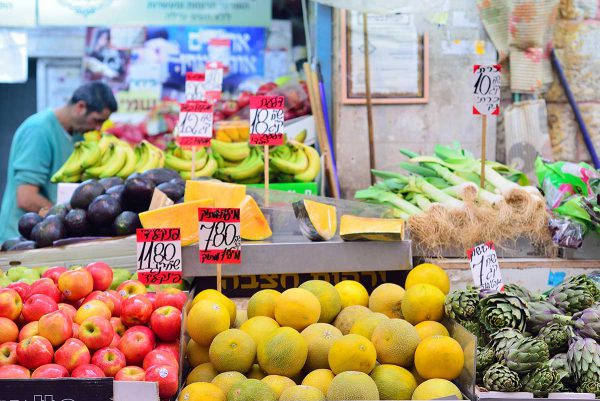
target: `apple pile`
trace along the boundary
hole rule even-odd
[[[181,312],[187,299],[186,293],[176,288],[164,288],[155,293],[147,292],[146,286],[139,281],[130,279],[122,282],[114,291],[109,289],[113,280],[113,270],[104,262],[95,262],[83,267],[68,271],[65,267],[54,267],[46,270],[39,279],[30,284],[20,280],[0,289],[0,379],[45,378],[61,378],[65,377],[84,378],[112,377],[116,380],[158,382],[160,399],[169,398],[175,395],[178,389],[179,343],[181,328]]]

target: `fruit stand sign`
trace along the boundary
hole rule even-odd
[[[240,219],[240,208],[201,208],[198,210],[199,228],[199,254],[201,263],[212,264],[237,264],[241,263],[241,242]]]
[[[178,142],[180,146],[210,146],[210,142],[212,138],[213,130],[213,106],[207,102],[199,101],[189,101],[181,105],[178,125],[179,131]]]
[[[178,283],[182,282],[182,258],[180,234],[180,228],[162,228],[158,229],[137,229],[137,245],[136,247],[138,280],[144,284],[155,284]]]
[[[250,100],[250,145],[283,145],[284,113],[284,96],[253,96]]]
[[[504,287],[495,249],[493,242],[490,241],[476,246],[468,250],[467,254],[475,286],[485,290],[490,290],[501,291]]]
[[[501,92],[500,88],[501,76],[501,65],[473,65],[473,106],[472,110],[473,114],[488,115],[499,115],[500,109]]]
[[[213,103],[217,101],[221,98],[222,91],[222,87],[225,67],[221,62],[211,62],[207,63],[205,73],[205,81],[204,83],[206,91],[205,95],[208,102]]]
[[[185,90],[185,95],[186,101],[205,101],[205,88],[204,83],[205,75],[202,73],[198,73],[188,72],[186,73]]]
[[[103,401],[113,399],[114,395],[113,384],[113,378],[90,378],[83,380],[74,380],[71,378],[54,378],[50,380],[46,379],[4,380],[0,397],[1,401],[91,401]]]

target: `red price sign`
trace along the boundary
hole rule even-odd
[[[241,250],[240,209],[236,208],[200,208],[198,211],[199,227],[199,254],[201,263],[212,264],[237,264],[241,263]]]
[[[250,100],[250,145],[283,145],[284,117],[284,96],[253,96]]]
[[[210,146],[210,142],[213,134],[213,106],[207,102],[195,101],[189,101],[181,105],[178,125],[179,131],[178,142],[180,146]]]
[[[138,280],[144,284],[155,284],[178,283],[182,282],[182,262],[180,232],[180,228],[166,228],[162,229],[137,229],[137,245],[136,247]]]
[[[205,101],[205,92],[206,92],[204,83],[205,79],[205,74],[201,73],[186,72],[185,93],[186,101]]]
[[[504,286],[501,275],[494,244],[490,241],[476,246],[468,250],[467,254],[474,282],[475,286],[485,290],[490,290],[501,291]]]
[[[501,79],[501,65],[473,65],[473,108],[472,110],[473,114],[490,115],[499,115],[500,109],[501,91],[500,87]]]

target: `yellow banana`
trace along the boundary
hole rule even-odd
[[[308,166],[304,172],[294,175],[294,180],[302,182],[313,182],[320,172],[321,164],[320,156],[316,149],[311,146],[301,145],[302,151],[306,154],[308,161]]]
[[[288,174],[299,174],[306,170],[308,166],[308,159],[306,153],[302,151],[301,147],[297,147],[292,151],[292,155],[288,160],[275,156],[269,159],[273,166],[281,172]]]
[[[86,169],[97,164],[100,160],[102,156],[102,153],[98,144],[98,142],[83,142],[82,147],[84,148],[85,154],[81,162],[81,166],[82,170]]]
[[[224,159],[231,161],[241,161],[248,157],[250,153],[250,148],[247,142],[228,143],[214,139],[211,142],[211,148],[218,152]]]
[[[149,155],[149,151],[143,142],[136,147],[138,155],[137,161],[135,167],[135,171],[139,173],[143,172],[142,168],[145,166],[148,161]]]
[[[124,146],[117,144],[113,144],[111,160],[105,165],[103,170],[100,172],[99,177],[100,178],[114,177],[125,165],[127,156],[126,151]]]
[[[118,171],[116,175],[121,178],[125,179],[135,171],[136,163],[137,159],[134,150],[127,143],[122,146],[126,155],[126,159],[125,163],[122,168]]]
[[[228,134],[222,130],[218,130],[216,134],[215,139],[224,142],[229,143],[233,142],[232,138],[230,138]]]
[[[228,167],[220,169],[219,173],[227,176],[236,181],[248,179],[257,175],[264,170],[264,161],[262,156],[257,149],[258,148],[253,147],[250,152],[250,155],[241,163],[235,167]]]
[[[114,136],[115,135],[105,133],[103,134],[102,134],[101,138],[98,143],[102,153],[103,154],[107,151],[110,144],[113,143],[119,139]]]
[[[192,152],[193,151],[178,147],[173,151],[173,155],[174,155],[182,159],[189,160],[193,159],[192,158]],[[196,149],[196,158],[200,158],[205,156],[207,147],[201,147]]]
[[[81,174],[81,167],[82,157],[84,156],[84,152],[81,143],[76,143],[74,149],[72,153],[67,160],[63,165],[61,175],[64,176],[70,176],[74,175]]]
[[[200,170],[196,171],[193,178],[206,177],[211,177],[217,170],[217,163],[213,156],[209,154],[208,160],[204,167]],[[186,180],[192,179],[191,171],[180,171],[181,177]]]

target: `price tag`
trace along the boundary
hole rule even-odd
[[[283,145],[284,115],[284,96],[253,96],[250,100],[250,145]]]
[[[206,64],[205,79],[204,85],[206,90],[205,96],[208,102],[214,103],[221,98],[223,78],[224,74],[224,65],[220,62],[211,62]]]
[[[51,380],[45,379],[9,380],[3,380],[3,382],[0,400],[23,401],[101,401],[114,399],[114,384],[112,378],[87,378],[84,380],[74,380],[70,378],[55,378]]]
[[[199,246],[200,262],[208,264],[237,264],[241,263],[241,250],[240,209],[234,208],[200,208],[198,211],[199,227]]]
[[[501,92],[500,88],[501,76],[501,65],[473,65],[473,86],[474,90],[473,95],[473,114],[490,115],[499,115],[500,109]]]
[[[201,101],[205,101],[205,87],[204,82],[205,78],[205,74],[200,73],[186,72],[185,93],[186,101],[194,101],[192,100]]]
[[[220,62],[224,67],[228,67],[230,65],[231,53],[231,40],[226,38],[214,38],[209,40],[207,48],[208,58],[210,60],[214,60]]]
[[[155,284],[178,283],[182,282],[182,257],[180,235],[180,228],[164,228],[162,229],[137,229],[137,269],[139,281],[145,284]]]
[[[195,101],[189,101],[181,105],[178,125],[179,131],[178,142],[180,146],[210,146],[210,142],[213,134],[213,106],[207,102]]]
[[[467,254],[475,286],[485,290],[490,290],[501,291],[504,286],[501,276],[500,268],[498,262],[494,245],[491,241],[476,246],[468,250]]]

